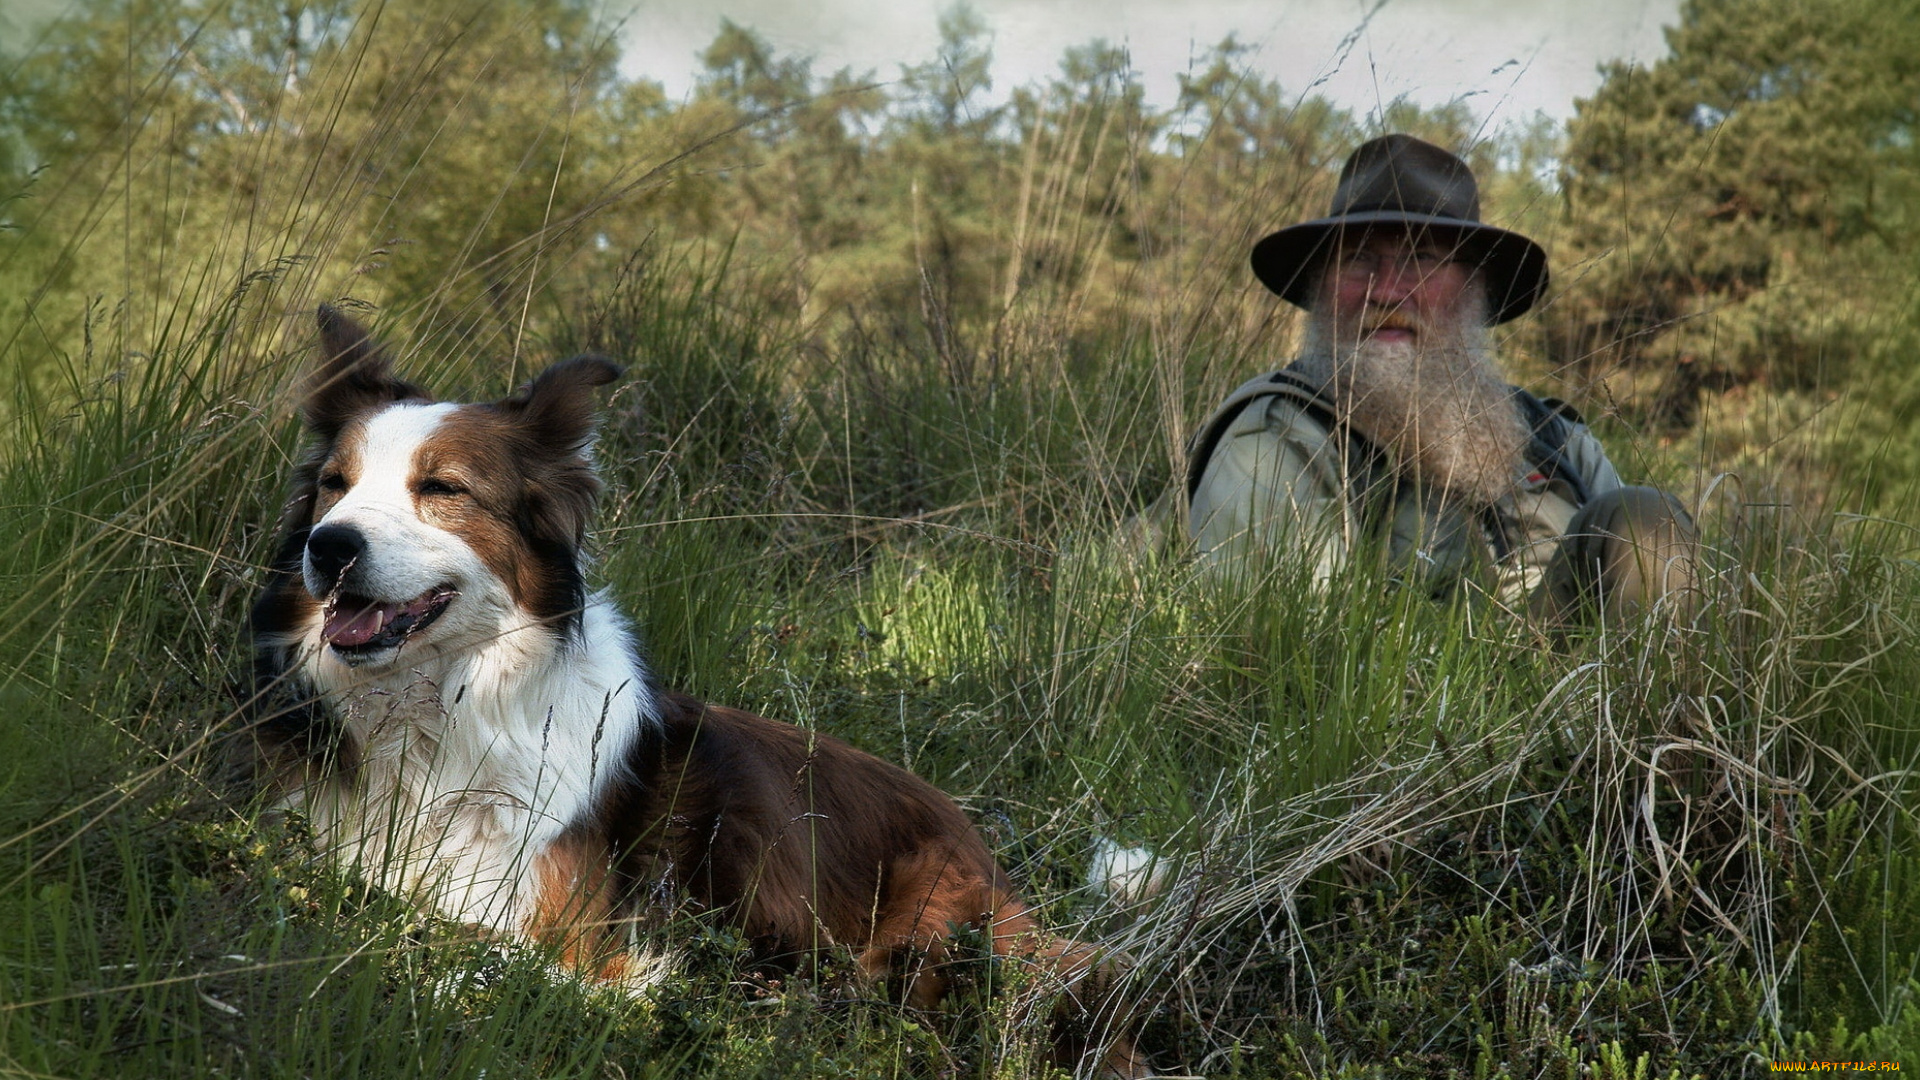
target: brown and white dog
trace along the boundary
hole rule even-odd
[[[1060,1062],[1139,1076],[1146,1068],[1113,1022],[1112,970],[1091,947],[1045,934],[960,808],[924,780],[829,737],[659,689],[615,604],[584,584],[582,545],[600,485],[589,456],[597,412],[592,391],[620,375],[613,362],[589,355],[555,364],[509,398],[489,404],[442,403],[394,375],[383,349],[338,309],[319,308],[323,362],[309,381],[301,411],[315,443],[297,468],[271,577],[251,616],[260,708],[251,745],[254,774],[281,804],[305,812],[323,851],[372,880],[468,925],[556,946],[565,962],[600,980],[639,981],[652,962],[631,948],[628,934],[660,887],[731,920],[768,956],[811,956],[830,946],[847,948],[870,977],[895,980],[908,1003],[927,1008],[944,994],[941,964],[954,927],[984,930],[996,954],[1029,962],[1064,991],[1054,1011]]]

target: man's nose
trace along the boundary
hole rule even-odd
[[[1368,300],[1376,304],[1396,305],[1406,300],[1420,284],[1420,273],[1413,260],[1399,257],[1382,258],[1374,272],[1369,278]]]

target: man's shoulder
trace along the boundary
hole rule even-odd
[[[1249,395],[1239,407],[1223,417],[1217,441],[1222,442],[1244,435],[1269,434],[1293,442],[1323,442],[1346,433],[1347,429],[1336,421],[1335,414],[1323,400],[1285,390]]]
[[[1232,424],[1245,412],[1247,404],[1266,398],[1269,409],[1275,408],[1309,417],[1328,429],[1334,426],[1336,416],[1332,399],[1323,386],[1297,368],[1291,366],[1251,378],[1221,400],[1199,433],[1204,436],[1208,427]]]
[[[1294,439],[1324,440],[1330,438],[1337,425],[1333,404],[1315,381],[1292,366],[1251,378],[1226,396],[1195,431],[1189,445],[1188,493],[1196,488],[1211,457],[1224,439],[1270,431]]]
[[[1584,416],[1573,406],[1561,398],[1537,394],[1522,386],[1512,385],[1510,390],[1518,408],[1533,427],[1538,428],[1544,424],[1563,422],[1585,427]]]
[[[1540,396],[1517,386],[1512,388],[1512,398],[1530,434],[1527,450],[1528,462],[1545,477],[1563,481],[1575,505],[1583,505],[1596,496],[1620,485],[1619,477],[1599,441],[1590,430],[1581,414],[1571,405],[1557,398]]]

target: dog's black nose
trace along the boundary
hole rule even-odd
[[[323,525],[310,532],[307,542],[307,559],[312,570],[321,579],[331,585],[338,585],[341,574],[365,552],[367,546],[365,538],[356,528],[344,525]]]

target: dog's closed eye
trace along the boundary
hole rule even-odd
[[[420,482],[415,488],[417,495],[425,497],[448,497],[466,494],[467,489],[452,481],[439,478],[429,478]]]

